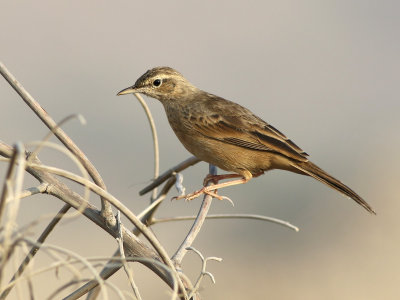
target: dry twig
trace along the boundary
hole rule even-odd
[[[67,148],[79,159],[95,182],[99,186],[104,189],[107,189],[100,175],[95,167],[86,156],[61,128],[57,127],[56,123],[39,104],[24,88],[8,70],[4,64],[0,61],[0,72],[2,75],[26,103],[43,122],[65,146]],[[102,215],[111,226],[115,225],[115,219],[112,212],[111,206],[102,198],[102,210],[101,208]]]
[[[125,299],[123,293],[106,280],[123,266],[136,298],[141,299],[139,291],[134,281],[129,261],[139,262],[148,267],[172,288],[171,299],[197,299],[199,295],[199,287],[204,276],[208,276],[215,282],[213,275],[206,270],[207,260],[221,260],[214,257],[205,258],[200,252],[191,246],[199,233],[206,219],[247,218],[277,223],[298,231],[298,228],[287,222],[274,218],[248,214],[231,214],[207,215],[212,201],[213,191],[205,195],[197,216],[164,218],[155,219],[155,213],[176,181],[178,189],[183,189],[181,171],[201,161],[195,157],[191,157],[171,168],[159,176],[159,152],[156,128],[150,111],[142,97],[135,94],[143,107],[149,121],[153,137],[154,153],[154,182],[140,191],[140,195],[153,191],[149,206],[136,216],[123,203],[107,192],[103,181],[97,170],[85,155],[60,127],[64,123],[76,116],[69,116],[57,124],[23,87],[0,61],[0,72],[25,102],[50,130],[44,139],[38,143],[32,153],[25,152],[24,147],[20,142],[14,148],[0,141],[0,154],[9,164],[0,199],[0,219],[5,225],[0,237],[2,254],[0,261],[0,299],[5,299],[9,294],[13,286],[17,286],[16,292],[19,293],[18,283],[27,280],[29,296],[34,297],[32,278],[38,274],[63,267],[67,268],[73,275],[73,279],[59,287],[51,294],[49,299],[56,297],[67,288],[86,282],[82,287],[78,288],[64,299],[76,299],[88,293],[88,299],[95,299],[103,287],[110,287],[121,299]],[[119,247],[113,257],[99,258],[84,258],[77,254],[62,248],[45,243],[46,238],[70,208],[74,208],[77,215],[81,214],[118,240]],[[34,225],[18,228],[15,221],[18,214],[21,199],[38,193],[46,194],[56,197],[65,203],[63,207],[47,226],[36,242],[26,238],[26,234]],[[194,220],[192,226],[173,256],[170,257],[149,227],[154,224],[180,220]],[[43,165],[37,156],[43,147],[52,147],[68,155],[81,171],[81,176],[55,167]],[[194,286],[182,271],[181,266],[185,255],[190,249],[198,254],[202,261],[202,269]],[[1,287],[1,283],[4,267],[19,245],[26,250],[26,256],[8,285]],[[57,262],[49,267],[23,272],[40,248]],[[85,190],[83,198],[58,179],[55,175],[66,178],[83,186]],[[22,190],[25,171],[29,173],[39,181],[39,186]],[[102,206],[100,211],[88,201],[91,192],[100,196]],[[89,280],[82,277],[74,264],[81,264],[85,270],[89,270],[94,279]],[[120,221],[120,213],[124,214],[134,227],[131,231]],[[66,148],[47,142],[53,133]],[[101,272],[97,272],[93,263],[97,261],[106,262]],[[150,247],[138,238],[141,233],[151,243]],[[157,187],[166,181],[167,182],[157,196]],[[216,168],[210,165],[210,174],[216,175]],[[112,205],[118,210],[117,218],[113,216]],[[104,298],[108,299],[107,290],[104,289]],[[63,259],[62,255],[67,255],[73,259]],[[94,182],[89,180],[88,173]],[[4,213],[7,208],[8,214]],[[28,249],[29,244],[32,248]]]

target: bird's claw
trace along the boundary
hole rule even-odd
[[[210,191],[205,191],[207,192],[203,192],[221,201],[223,200],[227,200],[234,208],[234,203],[229,197],[225,196],[221,196],[215,193]]]
[[[173,197],[171,200],[176,200],[185,199],[185,201],[190,201],[198,197],[203,194],[206,194],[221,201],[223,200],[227,200],[232,206],[234,206],[234,202],[228,197],[224,196],[221,196],[217,194],[217,190],[207,190],[206,186],[205,188],[204,186],[203,188],[199,190],[189,194],[180,196]],[[208,180],[212,180],[212,177],[211,179]]]
[[[205,193],[208,194],[207,190],[206,192],[204,186],[203,188],[199,190],[192,193],[175,197],[174,197],[170,200],[178,200],[185,199],[185,201],[190,201],[196,198]]]

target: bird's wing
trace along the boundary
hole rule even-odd
[[[245,148],[278,153],[299,161],[307,161],[307,154],[299,147],[279,131],[256,116],[247,109],[233,102],[218,97],[216,97],[205,105],[206,109],[202,111],[202,117],[193,122],[193,126],[198,132],[207,137]]]

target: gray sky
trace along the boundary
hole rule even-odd
[[[233,199],[236,206],[214,201],[212,211],[223,213],[258,213],[286,219],[302,228],[298,234],[275,225],[242,220],[208,221],[195,245],[204,255],[224,257],[223,263],[210,263],[209,267],[218,281],[215,286],[205,281],[203,293],[207,299],[225,299],[264,298],[267,293],[273,299],[399,299],[399,217],[399,147],[400,9],[399,1],[91,1],[2,1],[0,12],[0,59],[56,121],[73,113],[81,113],[88,122],[85,127],[73,120],[63,127],[99,169],[110,191],[137,213],[148,203],[148,198],[136,195],[152,178],[151,135],[142,109],[132,96],[116,97],[118,91],[130,85],[149,68],[160,65],[173,66],[200,88],[244,105],[286,134],[309,154],[312,161],[353,188],[374,207],[378,215],[370,216],[354,203],[312,179],[279,171],[269,173],[243,186],[228,188],[223,193]],[[26,142],[41,139],[47,130],[4,80],[0,80],[0,139],[10,144],[20,140]],[[88,256],[110,255],[117,245],[87,221],[81,219],[64,224],[49,241]],[[190,156],[169,128],[162,106],[155,99],[147,99],[156,121],[160,137],[161,169],[164,170]],[[62,204],[46,196],[22,201],[21,224],[42,214],[57,211]],[[157,225],[154,230],[171,254],[183,237],[189,223]],[[200,200],[189,203],[166,201],[159,216],[195,214]],[[135,276],[147,300],[165,291],[165,285],[154,288],[154,278],[141,267]],[[187,191],[198,189],[209,167],[203,163],[184,173]],[[70,161],[61,155],[48,150],[40,156],[45,163],[77,171]],[[193,254],[186,262],[194,279],[200,269]],[[90,243],[74,234],[78,230],[93,237]],[[122,273],[113,282],[128,289]],[[39,298],[46,296],[45,290],[36,291]]]

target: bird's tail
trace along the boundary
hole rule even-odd
[[[351,189],[341,182],[328,174],[310,161],[302,162],[292,161],[291,165],[295,168],[303,173],[312,177],[338,191],[349,197],[365,208],[365,209],[371,213],[376,214],[370,205]]]

